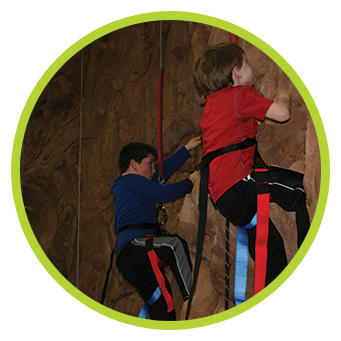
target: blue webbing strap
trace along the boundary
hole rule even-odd
[[[245,301],[245,297],[247,281],[248,257],[248,235],[246,230],[254,227],[257,223],[257,212],[250,223],[244,226],[237,226],[236,256],[235,265],[235,273],[234,294],[235,306],[239,305]]]
[[[150,298],[144,304],[138,316],[140,318],[146,319],[149,313],[150,307],[151,306],[158,300],[162,293],[160,287],[157,287],[156,289]]]

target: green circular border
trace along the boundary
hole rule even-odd
[[[324,174],[322,170],[321,181],[321,189],[319,197],[319,202],[311,229],[302,246],[285,270],[269,285],[259,293],[242,304],[227,311],[219,314],[206,317],[210,321],[218,316],[228,320],[245,311],[250,309],[255,305],[262,301],[276,290],[280,285],[284,283],[297,268],[313,242],[318,232],[318,226],[321,226],[321,207],[326,200],[323,184]],[[238,26],[232,24],[228,22],[218,25],[216,21],[206,20],[202,23],[220,28],[233,33],[255,45],[277,63],[290,78],[300,93],[306,104],[314,122],[318,137],[320,133],[319,124],[319,117],[316,105],[309,91],[304,83],[297,73],[284,57],[261,39],[252,33]],[[125,19],[116,21],[105,25],[91,32],[76,42],[66,50],[53,62],[40,79],[32,91],[31,100],[31,112],[41,93],[55,73],[74,55],[87,45],[106,34],[131,25],[137,25],[136,20],[129,20]],[[52,264],[44,253],[32,232],[31,236],[33,252],[49,274],[57,284],[77,300],[89,308],[111,319],[115,320],[125,318],[134,320],[134,323],[139,323],[143,320],[120,313],[104,306],[85,295],[66,280]],[[323,140],[319,139],[321,155],[324,155],[324,148]],[[185,321],[188,323],[202,323],[203,319]],[[186,20],[197,22],[197,20]],[[157,20],[147,20],[150,21],[159,21]]]

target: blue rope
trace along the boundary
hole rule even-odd
[[[144,304],[138,316],[140,318],[146,319],[149,313],[150,307],[151,306],[158,300],[162,293],[160,287],[158,286],[150,298]]]
[[[235,277],[234,292],[235,306],[239,305],[245,301],[245,297],[247,281],[248,257],[248,238],[247,229],[250,229],[257,225],[257,212],[250,223],[244,226],[237,226],[236,256],[235,265]]]

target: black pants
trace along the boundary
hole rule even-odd
[[[119,255],[116,262],[119,270],[125,279],[138,289],[137,290],[146,302],[152,295],[158,285],[147,255],[145,246],[146,242],[146,237],[135,239],[126,245]],[[156,235],[153,240],[153,247],[158,257],[165,263],[169,265],[179,286],[182,295],[184,299],[188,299],[192,278],[192,266],[188,248],[186,242],[180,237],[176,235]],[[176,319],[175,310],[167,314],[167,306],[162,294],[159,299],[150,307],[150,319],[155,320],[173,321]],[[166,276],[165,280],[168,291],[172,296],[171,288]]]
[[[310,228],[310,223],[306,205],[306,195],[303,186],[303,174],[290,170],[274,166],[270,166],[268,171],[269,177],[269,187],[272,200],[287,211],[295,211],[298,236],[298,246],[299,248]],[[257,211],[257,196],[254,175],[252,174],[247,177],[236,184],[223,194],[223,196],[216,202],[216,206],[223,215],[233,224],[243,226],[249,223]],[[287,265],[287,260],[283,240],[281,236],[270,218],[269,223],[268,254],[266,285],[272,282],[283,270]],[[255,238],[257,226],[248,231],[249,239],[249,251],[252,258],[255,259]]]

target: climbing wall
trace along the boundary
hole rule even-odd
[[[25,132],[22,160],[22,194],[28,218],[38,241],[52,263],[64,277],[91,298],[119,312],[136,316],[143,303],[135,289],[122,278],[115,265],[115,254],[114,212],[110,187],[119,173],[117,164],[120,148],[131,141],[140,141],[157,146],[157,81],[160,62],[159,22],[149,22],[127,27],[109,34],[88,45],[80,52],[71,58],[53,77],[36,103]],[[163,87],[163,153],[166,158],[200,132],[199,123],[203,108],[193,86],[193,73],[195,62],[210,44],[230,40],[230,33],[209,26],[190,22],[165,21],[162,27],[162,45],[164,74]],[[318,146],[313,124],[304,102],[293,85],[289,84],[293,100],[293,113],[291,121],[283,125],[267,122],[259,126],[259,149],[265,161],[305,172],[305,183],[308,193],[308,207],[312,218],[317,204],[320,174]],[[206,316],[222,311],[224,287],[224,219],[210,206],[200,281],[193,303],[192,318]],[[188,241],[193,259],[196,251],[197,184],[194,191],[183,199],[167,204],[169,219],[167,226],[171,232],[179,232]],[[246,41],[240,40],[240,45],[245,49],[257,79],[256,89],[269,98],[274,98],[281,73],[272,60]],[[284,237],[290,260],[295,253],[295,230],[293,216],[273,206],[270,213]],[[198,181],[200,175],[196,170],[201,158],[201,150],[194,152],[192,157],[169,182],[175,182],[191,176]],[[168,274],[173,287],[178,320],[182,315],[182,301],[171,274]],[[80,106],[82,96],[82,158],[79,168]],[[81,178],[79,234],[78,229],[78,188],[79,174]],[[81,63],[84,71],[83,90],[81,93]],[[234,231],[231,227],[231,242],[233,246]],[[103,289],[108,274],[108,287]],[[111,254],[114,261],[110,269]],[[233,296],[229,304],[233,307]],[[79,235],[79,248],[76,243]]]

